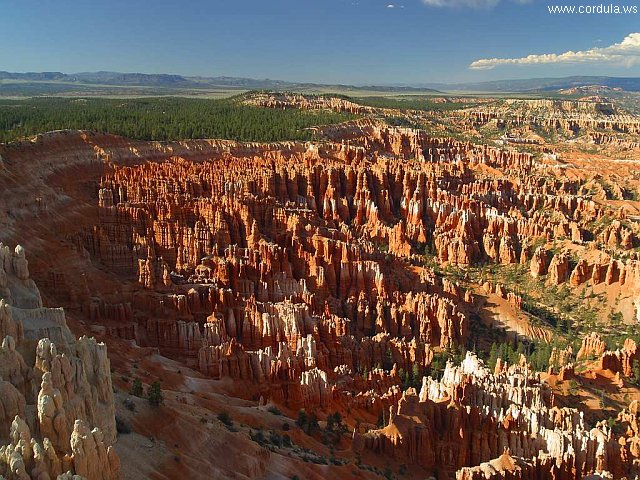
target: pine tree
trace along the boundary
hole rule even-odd
[[[417,389],[422,387],[422,376],[420,370],[420,366],[416,363],[414,363],[412,367],[412,376],[411,374],[413,386]]]
[[[498,350],[497,346],[495,342],[493,342],[489,353],[489,357],[487,363],[489,369],[493,371],[495,368],[497,362],[498,356]]]
[[[161,388],[160,381],[154,381],[149,387],[147,391],[147,397],[149,404],[156,407],[162,405],[164,401],[163,394]]]
[[[304,428],[304,427],[307,423],[307,415],[305,410],[304,409],[300,409],[298,413],[298,417],[297,418],[296,423],[300,428]]]
[[[640,360],[639,360],[635,362],[632,371],[633,369],[633,379],[634,383],[638,386],[640,386]]]
[[[142,397],[143,395],[143,388],[141,380],[138,378],[133,379],[133,384],[130,391],[130,394],[135,396],[138,397]]]

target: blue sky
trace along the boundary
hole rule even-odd
[[[102,0],[0,0],[0,71],[61,71],[66,73],[101,70],[212,76],[221,75],[317,82],[361,84],[409,84],[575,75],[640,76],[640,35],[613,49],[629,35],[640,31],[640,14],[598,15],[549,15],[547,5],[564,2],[568,5],[592,4],[595,0],[452,0],[186,0],[180,1]],[[474,70],[469,66],[480,59],[508,58],[516,59],[530,55],[561,54],[569,51],[586,53],[555,58],[534,57],[534,61],[489,62]],[[622,5],[640,5],[639,0],[601,0],[608,5],[612,1]]]

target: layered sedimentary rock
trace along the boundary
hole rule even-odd
[[[591,333],[584,338],[580,349],[577,354],[577,359],[579,360],[583,358],[591,358],[593,359],[598,357],[604,353],[606,349],[606,343],[599,334],[595,333]]]
[[[456,480],[476,480],[499,479],[526,480],[531,480],[543,478],[563,479],[573,478],[571,462],[567,462],[557,463],[549,454],[540,454],[532,459],[527,459],[520,457],[512,457],[507,448],[505,452],[499,457],[474,467],[464,467],[456,472]],[[598,475],[596,478],[607,478]]]
[[[549,266],[548,254],[546,250],[541,247],[539,247],[535,252],[531,260],[530,265],[531,276],[535,278],[546,274]]]
[[[376,120],[366,119],[315,130],[326,139],[317,143],[243,144],[229,141],[139,142],[87,133],[57,132],[0,151],[9,172],[27,178],[49,171],[33,199],[2,196],[8,207],[0,213],[3,238],[23,229],[62,244],[63,260],[43,250],[29,264],[22,248],[0,248],[0,334],[0,389],[5,416],[0,421],[0,433],[16,447],[13,422],[34,412],[38,428],[17,436],[34,437],[50,459],[37,464],[24,457],[25,469],[112,476],[118,466],[113,454],[112,398],[104,347],[87,338],[72,339],[62,309],[47,309],[29,276],[36,272],[46,300],[61,299],[97,333],[131,341],[196,368],[246,398],[267,400],[295,410],[356,412],[349,418],[385,419],[385,429],[354,435],[355,449],[374,451],[429,470],[440,468],[461,478],[579,478],[590,472],[612,472],[616,479],[630,471],[640,449],[631,437],[617,437],[603,425],[589,426],[576,410],[555,407],[550,389],[526,364],[489,371],[470,355],[459,368],[449,364],[442,380],[426,379],[420,392],[402,388],[428,370],[435,356],[467,346],[489,294],[508,300],[500,305],[517,312],[531,297],[505,276],[476,289],[462,268],[475,265],[504,272],[530,272],[532,284],[619,294],[626,316],[640,301],[640,264],[633,249],[638,230],[631,215],[606,205],[606,198],[630,195],[618,187],[564,173],[565,163],[554,170],[529,153],[431,136],[424,131],[391,127]],[[575,375],[573,361],[600,360],[600,367],[627,377],[638,359],[634,343],[610,352],[601,338],[589,337],[574,360],[573,351],[554,349],[550,363],[559,383]],[[387,113],[345,100],[262,94],[253,103],[272,108],[332,109],[360,114]],[[589,110],[590,105],[551,105],[568,112],[552,128],[589,127],[582,115],[616,115]],[[492,115],[465,112],[461,119],[475,128],[496,120]],[[81,186],[56,177],[70,170]],[[625,119],[613,119],[606,127],[622,128]],[[524,117],[502,122],[522,125],[532,120]]]
[[[295,407],[324,396],[305,394],[306,385],[327,383],[318,391],[330,390],[339,381],[336,369],[346,369],[354,375],[380,367],[409,370],[429,366],[434,348],[449,348],[466,340],[471,297],[456,285],[425,269],[415,271],[408,262],[428,241],[428,232],[446,226],[446,192],[438,189],[438,179],[428,171],[449,170],[447,181],[460,182],[467,170],[462,160],[447,167],[416,161],[400,167],[384,159],[381,153],[404,148],[388,135],[398,135],[397,131],[381,132],[372,157],[364,157],[364,147],[277,145],[258,154],[246,149],[233,155],[217,154],[203,163],[175,157],[164,163],[149,163],[135,167],[117,167],[102,180],[98,193],[99,223],[78,238],[88,252],[111,268],[135,278],[142,289],[110,311],[109,331],[161,349],[162,353],[188,362],[215,378],[229,377],[254,384],[246,391],[284,401]],[[424,149],[433,148],[443,155],[469,147],[442,144],[406,131],[411,151],[422,157]],[[516,262],[516,243],[503,240],[497,250],[503,262]],[[496,234],[506,227],[497,219],[487,220]],[[494,162],[494,151],[486,151],[476,161]],[[108,306],[92,306],[87,309],[96,317]],[[503,158],[503,162],[527,162],[525,157]],[[315,367],[325,373],[308,376]],[[460,224],[461,235],[470,228]]]
[[[600,368],[604,370],[610,370],[615,373],[619,373],[626,377],[630,377],[635,374],[634,369],[640,362],[640,352],[634,340],[630,338],[627,338],[622,347],[614,351],[605,351],[601,353],[600,362]]]
[[[575,101],[540,99],[533,100],[507,99],[479,109],[473,108],[453,113],[467,124],[477,126],[486,124],[490,122],[497,122],[499,128],[505,129],[530,125],[535,127],[551,129],[573,135],[577,134],[582,131],[600,130],[633,134],[640,133],[640,122],[636,117],[621,111],[610,102],[602,101]]]
[[[548,270],[548,280],[547,280],[550,285],[558,285],[566,281],[569,273],[569,269],[570,265],[568,256],[563,254],[559,254],[552,257]]]
[[[115,414],[109,361],[105,345],[85,336],[76,341],[67,327],[63,310],[43,308],[38,289],[30,278],[24,249],[18,246],[13,253],[0,243],[3,260],[0,264],[0,274],[5,289],[2,295],[0,333],[3,338],[0,357],[0,477],[21,479],[67,478],[74,474],[81,478],[100,480],[119,478],[119,459],[112,446],[116,439]],[[32,367],[27,364],[24,357],[35,360]]]
[[[580,479],[593,473],[620,478],[636,470],[633,460],[639,452],[631,453],[624,446],[629,439],[625,434],[619,438],[602,422],[592,427],[587,425],[581,412],[572,408],[554,406],[551,390],[525,362],[507,368],[500,360],[497,374],[490,372],[474,354],[469,352],[459,367],[449,363],[440,381],[425,376],[420,394],[410,389],[405,391],[397,407],[391,407],[387,427],[363,435],[355,434],[354,445],[361,450],[366,449],[387,455],[401,462],[408,461],[432,469],[439,467],[458,471],[457,479],[494,478],[547,478]]]
[[[363,106],[348,100],[334,97],[313,96],[313,97],[302,95],[279,93],[269,93],[257,94],[248,99],[245,103],[267,108],[275,108],[280,109],[287,108],[307,110],[325,110],[327,109],[339,112],[346,112],[358,114],[368,114],[375,113],[382,110],[371,107]]]
[[[102,178],[97,193],[98,223],[74,238],[93,257],[120,274],[136,279],[142,290],[112,306],[86,306],[115,335],[160,348],[161,352],[222,376],[237,375],[237,370],[220,370],[219,363],[242,355],[276,357],[285,342],[299,365],[306,364],[297,352],[299,342],[310,334],[317,345],[317,364],[329,372],[342,365],[357,372],[383,365],[409,369],[413,358],[428,358],[428,348],[445,348],[464,342],[468,327],[469,295],[458,287],[450,288],[440,276],[411,268],[424,252],[432,252],[441,264],[467,265],[486,260],[507,265],[529,261],[533,277],[548,275],[549,284],[629,283],[629,262],[589,263],[584,260],[573,266],[567,254],[553,254],[542,246],[531,252],[534,241],[573,235],[604,215],[604,208],[578,195],[579,181],[529,179],[533,164],[531,155],[431,137],[419,130],[385,127],[370,121],[361,121],[322,131],[331,138],[341,138],[343,143],[251,145],[203,145],[201,153],[183,152],[185,157],[168,155],[161,161],[123,167],[116,165]],[[500,169],[523,180],[490,180],[473,175],[476,168]],[[516,309],[522,307],[522,296],[501,290]],[[392,342],[375,338],[386,334]],[[102,321],[102,310],[112,321]],[[298,380],[305,367],[295,374]]]

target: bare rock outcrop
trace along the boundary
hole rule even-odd
[[[549,265],[549,261],[548,254],[547,250],[542,247],[538,247],[535,252],[530,262],[530,271],[532,277],[536,278],[542,275],[546,275],[548,270]]]
[[[528,125],[568,133],[591,127],[636,129],[638,125],[603,102],[496,102],[450,114],[470,132],[485,125],[523,130],[505,133],[504,148],[433,136],[422,130],[393,127],[371,118],[316,129],[323,142],[240,143],[231,141],[137,142],[85,132],[43,135],[11,148],[0,146],[4,167],[26,182],[46,166],[53,186],[35,200],[0,195],[6,204],[7,239],[38,211],[40,225],[50,225],[42,205],[50,201],[69,258],[40,261],[43,251],[28,263],[23,248],[0,247],[0,390],[2,394],[0,474],[100,478],[117,477],[112,387],[105,347],[92,338],[73,339],[62,309],[45,308],[30,275],[47,282],[46,300],[64,299],[90,331],[127,340],[193,367],[249,400],[265,399],[289,409],[352,412],[353,417],[384,418],[385,428],[356,431],[352,445],[430,470],[438,468],[462,478],[576,478],[609,472],[617,479],[629,473],[640,452],[638,439],[602,424],[590,425],[578,409],[557,406],[550,384],[575,377],[587,359],[616,374],[623,385],[639,358],[632,340],[610,352],[601,337],[589,336],[575,358],[569,349],[554,349],[548,374],[535,373],[525,360],[510,366],[500,359],[492,373],[471,353],[458,365],[448,364],[441,379],[424,377],[419,390],[402,388],[420,382],[435,357],[467,346],[482,302],[465,267],[482,264],[501,272],[529,270],[531,276],[572,291],[589,288],[617,295],[627,318],[634,307],[640,312],[640,263],[633,248],[639,230],[624,211],[607,204],[608,196],[624,202],[625,191],[617,184],[606,190],[599,178],[585,179],[541,145],[542,157],[506,145],[522,141],[533,148],[538,144],[520,136]],[[252,95],[254,104],[269,108],[327,109],[360,114],[387,114],[381,109],[359,106],[346,99],[263,93]],[[509,311],[522,308],[528,298],[503,279],[486,282],[486,292],[499,296]],[[65,169],[83,176],[84,188],[70,188],[62,179]],[[533,117],[521,109],[553,109],[554,115]],[[632,431],[638,432],[631,406],[625,414]],[[42,227],[38,231],[51,242],[62,240]],[[503,118],[502,107],[516,113]]]
[[[550,263],[548,270],[548,278],[547,282],[551,285],[559,285],[567,280],[569,273],[570,264],[569,263],[569,256],[562,254],[558,254],[553,256]]]
[[[398,461],[414,462],[426,468],[444,467],[458,471],[457,478],[553,478],[580,479],[589,474],[611,472],[617,479],[629,472],[630,464],[625,461],[625,451],[603,421],[591,429],[586,425],[581,413],[574,409],[554,406],[550,389],[523,359],[519,365],[497,369],[498,373],[492,374],[474,354],[468,353],[459,367],[449,363],[440,381],[425,377],[420,395],[411,389],[405,391],[396,408],[392,406],[387,427],[363,435],[355,434],[354,443],[358,449],[368,449],[378,453],[388,455]]]
[[[594,359],[599,357],[605,352],[606,348],[606,342],[602,339],[600,335],[596,333],[591,333],[583,339],[581,347],[578,352],[576,356],[577,360],[584,359]]]
[[[7,290],[1,299],[2,333],[6,335],[0,348],[0,466],[0,476],[19,479],[70,478],[74,475],[89,480],[109,480],[119,478],[119,459],[112,446],[116,438],[114,405],[109,362],[104,345],[86,337],[75,340],[65,323],[62,309],[43,308],[37,288],[29,277],[24,249],[17,247],[13,256],[1,247],[5,258],[0,265]],[[35,348],[35,367],[28,367],[22,355],[32,356]],[[41,338],[42,334],[51,334],[56,343],[49,338]],[[36,428],[32,434],[29,424]],[[93,425],[93,430],[89,431],[89,424]]]

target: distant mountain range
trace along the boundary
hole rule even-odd
[[[41,94],[49,91],[58,92],[68,92],[75,85],[81,91],[85,91],[88,87],[100,89],[106,87],[126,87],[158,89],[181,91],[187,90],[230,89],[246,90],[263,89],[308,91],[309,90],[335,90],[411,93],[432,93],[456,91],[465,92],[516,92],[527,93],[556,91],[586,86],[600,86],[632,92],[640,92],[640,78],[628,77],[584,76],[506,80],[454,84],[438,83],[404,86],[386,86],[374,85],[368,86],[334,85],[310,83],[300,83],[277,80],[221,76],[215,77],[188,76],[165,74],[122,73],[102,71],[67,74],[59,72],[38,72],[16,73],[0,71],[0,86],[11,91],[16,90]],[[58,85],[55,89],[45,89],[42,84],[51,86]],[[13,90],[8,88],[13,82]]]
[[[337,87],[352,90],[368,90],[396,92],[428,92],[434,90],[427,87],[395,86],[367,86],[333,85],[310,83],[300,83],[268,79],[258,79],[222,76],[214,77],[186,76],[167,74],[124,73],[103,71],[97,72],[85,72],[69,74],[58,72],[38,72],[16,73],[0,71],[0,80],[8,80],[26,82],[34,82],[71,83],[81,85],[143,87],[150,87],[174,89],[199,89],[226,88],[247,90],[256,89],[293,89]]]
[[[84,72],[69,74],[58,72],[38,72],[16,73],[0,71],[0,79],[42,82],[65,82],[95,85],[124,86],[163,87],[172,88],[199,88],[215,86],[220,86],[250,88],[270,88],[286,85],[290,82],[273,81],[268,79],[263,80],[229,77],[189,77],[178,75],[162,74],[125,73],[104,71],[94,72]]]
[[[570,76],[572,77],[554,78],[545,78],[502,80],[470,83],[450,84],[424,84],[425,87],[448,91],[503,92],[544,92],[571,89],[576,87],[596,85],[611,88],[620,89],[631,92],[635,92],[640,91],[640,78],[634,77],[581,76]]]

